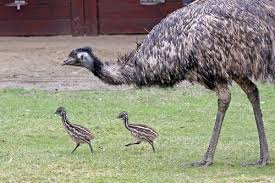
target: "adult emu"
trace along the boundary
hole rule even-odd
[[[218,99],[218,110],[212,136],[207,150],[202,161],[192,163],[193,166],[207,166],[212,164],[222,125],[223,120],[231,99],[231,95],[228,86],[234,81],[243,89],[251,103],[253,108],[259,136],[260,148],[260,159],[255,163],[247,163],[244,165],[266,165],[269,160],[269,154],[260,105],[259,93],[257,87],[251,80],[269,81],[274,83],[275,79],[275,4],[273,0],[197,0],[186,7],[178,10],[172,13],[155,26],[137,49],[120,58],[116,64],[107,64],[102,62],[95,55],[90,48],[86,47],[74,50],[69,54],[69,58],[62,64],[85,67],[104,82],[114,85],[127,84],[133,84],[139,87],[156,85],[163,86],[172,86],[177,83],[184,80],[201,84],[207,88],[216,92]]]

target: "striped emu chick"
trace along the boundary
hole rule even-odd
[[[60,115],[65,129],[69,135],[76,144],[76,146],[71,153],[72,153],[83,143],[87,143],[89,146],[92,154],[93,152],[93,151],[90,140],[94,139],[94,135],[92,134],[90,130],[82,126],[70,123],[67,117],[66,111],[64,107],[60,107],[56,110],[55,114],[56,114]]]
[[[127,144],[126,146],[134,145],[139,144],[143,141],[148,142],[151,146],[154,152],[155,152],[154,143],[153,144],[154,139],[158,137],[158,133],[153,129],[150,127],[146,125],[140,124],[129,124],[128,121],[128,116],[127,112],[121,112],[118,116],[117,118],[119,118],[123,119],[125,127],[127,128],[136,139],[137,140],[136,142]]]

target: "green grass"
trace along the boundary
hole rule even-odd
[[[206,168],[184,168],[182,163],[200,159],[207,148],[211,134],[217,108],[215,93],[196,87],[189,88],[128,90],[124,91],[84,91],[62,92],[57,93],[17,89],[0,89],[0,182],[159,182],[275,182],[274,163],[264,167],[240,167],[241,162],[258,160],[258,137],[252,109],[245,95],[238,87],[234,86],[232,90],[232,101],[225,119],[213,166]],[[60,118],[53,114],[58,106],[65,106],[71,122],[83,125],[90,128],[97,137],[92,143],[95,152],[92,156],[87,145],[81,145],[73,155],[69,154],[75,145],[64,131]],[[156,151],[155,155],[148,144],[127,147],[123,146],[133,140],[133,139],[120,120],[116,119],[117,113],[128,110],[130,121],[144,123],[155,128],[161,136],[155,141]],[[271,157],[275,156],[275,88],[269,85],[260,85],[263,112]]]

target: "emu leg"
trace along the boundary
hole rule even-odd
[[[141,141],[136,141],[138,142],[126,144],[125,146],[127,146],[136,145],[141,143]]]
[[[80,143],[76,144],[76,146],[71,153],[71,154],[78,148],[80,144],[78,144]]]
[[[155,150],[154,146],[153,141],[148,141],[152,148],[152,149],[154,152],[155,154]]]
[[[90,142],[87,142],[90,148],[91,153],[93,153],[93,149]]]
[[[247,95],[248,98],[251,103],[253,108],[259,137],[260,149],[260,158],[257,162],[253,163],[243,163],[242,165],[246,166],[247,165],[261,165],[263,166],[267,164],[269,160],[269,157],[268,146],[264,129],[264,123],[263,125],[262,115],[261,111],[260,104],[259,92],[257,87],[250,79],[246,78],[240,80],[236,80],[236,81],[238,84],[243,90]]]
[[[200,166],[208,166],[212,164],[213,162],[215,152],[219,137],[222,125],[223,120],[226,112],[229,106],[231,99],[231,95],[227,85],[220,85],[216,87],[216,91],[218,99],[218,111],[216,117],[216,119],[210,142],[207,150],[202,160],[198,162],[194,162],[189,165],[197,167]]]

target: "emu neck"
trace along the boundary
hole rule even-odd
[[[127,129],[130,130],[129,127],[128,118],[126,117],[127,118],[123,118],[124,124]]]
[[[126,81],[128,80],[122,73],[123,70],[120,65],[116,64],[108,64],[101,62],[97,57],[93,57],[94,61],[92,65],[87,67],[86,68],[90,70],[94,75],[104,82],[108,84],[115,85],[130,84]]]
[[[66,114],[62,114],[64,115],[61,115],[62,121],[64,126],[66,127],[71,126],[71,125],[68,119]]]
[[[94,61],[87,65],[86,68],[92,72],[95,76],[99,77],[100,74],[100,70],[101,72],[103,65],[104,67],[104,63],[101,62],[97,57],[93,57],[90,55],[91,58],[89,59],[93,58]]]
[[[143,58],[137,58],[136,54],[133,53],[119,59],[117,63],[113,64],[107,64],[102,62],[95,56],[91,55],[91,60],[89,68],[86,66],[93,74],[105,83],[112,85],[123,85],[121,84],[131,85],[132,84],[138,87],[147,86],[151,86],[158,85],[164,87],[171,87],[176,83],[181,81],[184,79],[184,75],[180,72],[176,72],[176,70],[179,66],[176,64],[172,67],[169,66],[165,67],[161,64],[157,64],[158,62],[155,57],[148,61]],[[146,57],[146,54],[143,54],[143,57]]]

